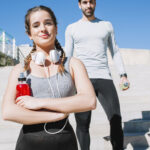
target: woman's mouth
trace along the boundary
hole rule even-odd
[[[48,34],[44,34],[39,36],[44,39],[50,38],[49,37],[49,35]]]

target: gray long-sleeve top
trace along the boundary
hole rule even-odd
[[[95,20],[89,21],[80,20],[68,26],[65,33],[65,48],[66,56],[72,56],[74,51],[75,51],[76,57],[82,61],[86,68],[89,76],[89,78],[95,78],[112,79],[111,76],[108,64],[107,51],[107,47],[108,47],[111,53],[113,59],[118,69],[119,74],[121,74],[125,73],[124,65],[120,54],[118,46],[116,44],[114,36],[114,32],[112,24],[110,22],[101,20],[96,18]]]

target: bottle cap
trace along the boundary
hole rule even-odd
[[[23,72],[21,72],[19,76],[18,81],[26,81],[26,77],[25,77]]]

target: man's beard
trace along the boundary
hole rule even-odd
[[[95,9],[90,9],[90,12],[88,12],[85,10],[86,11],[82,10],[82,11],[84,15],[88,18],[93,16],[94,14]]]

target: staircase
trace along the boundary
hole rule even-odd
[[[150,111],[143,111],[142,114],[142,118],[140,119],[136,119],[125,122],[124,123],[124,149],[127,150],[150,150]],[[111,137],[107,136],[103,138],[109,146],[110,148],[110,138]]]
[[[150,128],[150,111],[143,111],[142,113],[142,117],[141,119],[137,119],[131,120],[127,122],[124,122],[124,147],[127,148],[128,143],[132,149],[137,150],[150,150],[150,130],[149,132]]]

